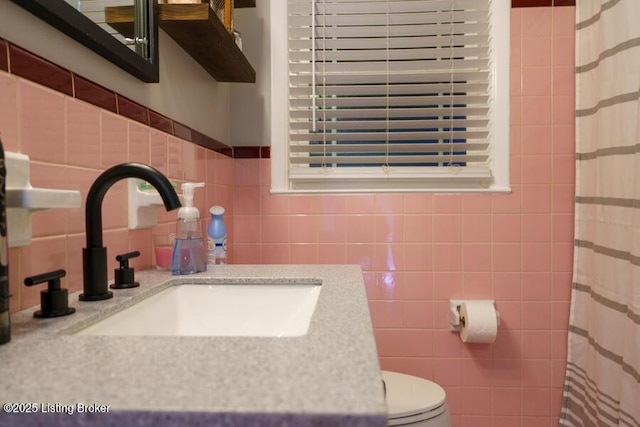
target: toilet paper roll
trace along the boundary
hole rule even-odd
[[[460,307],[460,316],[464,321],[464,325],[462,326],[460,335],[463,342],[468,343],[492,343],[496,340],[498,322],[495,307],[491,301],[464,301]]]

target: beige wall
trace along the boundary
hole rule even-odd
[[[244,53],[256,71],[256,84],[235,84],[231,85],[230,112],[231,146],[270,146],[270,55],[269,16],[270,0],[257,0],[256,8],[236,9],[234,17],[234,26],[242,35]]]

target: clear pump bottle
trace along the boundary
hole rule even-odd
[[[194,189],[198,187],[204,187],[205,183],[183,183],[181,187],[183,192],[184,206],[179,209],[176,225],[176,231],[172,263],[172,275],[179,275],[191,274],[206,271],[206,251],[202,231],[199,210],[193,206]]]

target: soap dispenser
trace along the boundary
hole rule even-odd
[[[209,209],[211,217],[207,231],[208,237],[208,268],[212,271],[218,266],[225,265],[227,256],[227,234],[225,224],[223,219],[223,215],[225,211],[222,206],[214,206]]]
[[[172,263],[172,275],[179,275],[191,274],[206,271],[206,254],[199,212],[197,208],[193,206],[194,189],[198,187],[204,187],[205,183],[183,183],[181,187],[183,192],[184,206],[179,209],[176,225],[176,230]]]

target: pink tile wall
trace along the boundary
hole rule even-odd
[[[127,161],[142,162],[153,166],[179,184],[185,181],[206,181],[207,186],[197,194],[195,200],[203,218],[203,228],[208,224],[208,206],[220,204],[226,207],[230,219],[233,214],[233,193],[234,163],[232,159],[84,102],[7,73],[0,70],[0,134],[5,150],[27,154],[31,159],[31,182],[34,187],[78,190],[82,193],[83,209],[57,209],[35,212],[32,216],[33,240],[30,246],[10,249],[10,265],[11,311],[16,311],[39,304],[40,287],[27,288],[23,284],[24,277],[62,268],[68,272],[62,284],[73,292],[82,289],[82,249],[85,245],[84,224],[84,200],[93,181],[106,168]],[[116,266],[115,255],[138,249],[142,256],[131,261],[135,269],[147,268],[153,265],[151,242],[152,229],[128,230],[127,193],[124,181],[114,185],[107,193],[103,203],[104,242],[108,250],[110,277]],[[159,224],[157,230],[166,232],[174,229],[175,214],[158,209]],[[229,227],[232,234],[232,221]]]
[[[205,218],[208,206],[219,203],[227,208],[231,261],[238,263],[355,263],[363,269],[382,367],[433,379],[445,387],[456,427],[546,426],[557,425],[563,383],[571,280],[574,183],[574,7],[512,9],[511,82],[511,194],[417,194],[289,196],[269,195],[269,161],[256,159],[235,160],[0,71],[0,133],[5,149],[31,155],[33,186],[80,190],[84,199],[91,183],[103,169],[121,162],[138,161],[152,165],[176,181],[207,181],[206,190],[195,199]],[[81,250],[84,245],[84,208],[33,213],[33,244],[10,250],[12,312],[38,304],[39,290],[21,285],[25,276],[59,268],[68,270],[63,285],[74,291],[82,289]],[[449,298],[494,298],[504,320],[495,345],[463,345],[457,336],[448,331],[447,314]],[[119,183],[109,190],[103,206],[104,235],[112,270],[115,254],[136,249],[144,254],[133,262],[135,269],[152,266],[151,230],[128,231],[125,186]],[[158,209],[159,231],[172,230],[175,214]]]
[[[362,265],[382,368],[433,379],[445,387],[456,427],[546,426],[557,425],[563,385],[572,265],[574,177],[574,79],[573,74],[574,6],[512,9],[511,102],[511,194],[430,194],[296,195],[269,195],[269,160],[249,159],[235,161],[234,230],[231,246],[237,263],[352,263]],[[448,330],[448,300],[452,298],[494,298],[503,320],[496,343],[492,345],[463,345],[458,336]]]

